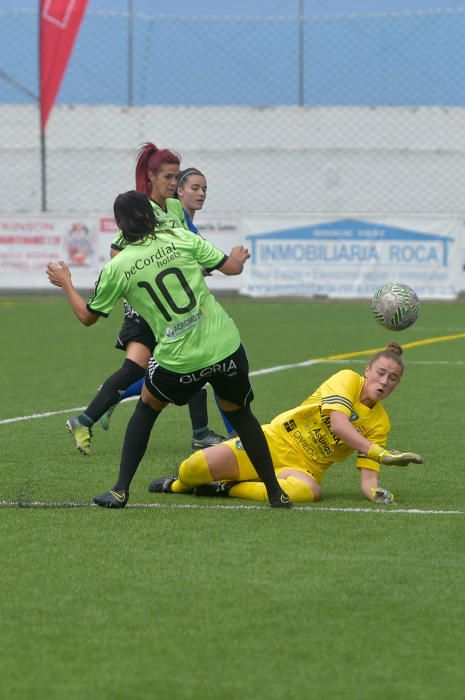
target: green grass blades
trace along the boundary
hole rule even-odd
[[[125,427],[135,405],[131,400],[115,410],[108,433],[95,425],[91,458],[77,453],[64,420],[89,402],[104,379],[121,365],[124,355],[112,347],[122,319],[118,311],[89,329],[80,326],[63,299],[1,300],[2,354],[0,538],[2,545],[1,578],[0,697],[15,700],[105,699],[214,700],[258,699],[379,700],[462,700],[464,691],[463,630],[465,624],[463,467],[460,417],[463,413],[464,331],[463,304],[423,302],[418,323],[402,333],[385,332],[373,321],[369,302],[345,302],[224,300],[224,304],[239,326],[253,371],[254,411],[262,422],[302,401],[324,378],[345,365],[362,373],[371,352],[393,340],[405,346],[406,371],[400,385],[385,404],[392,421],[391,447],[423,453],[426,464],[383,469],[381,484],[396,495],[395,507],[374,506],[362,498],[353,459],[331,468],[324,481],[322,502],[284,512],[246,501],[149,494],[146,486],[155,477],[174,474],[180,461],[190,453],[191,434],[187,408],[168,407],[157,423],[146,455],[132,485],[129,507],[113,512],[89,506],[93,495],[108,489],[115,481]],[[221,432],[222,422],[209,391],[210,428]]]

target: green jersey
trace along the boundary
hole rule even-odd
[[[161,229],[184,228],[188,231],[188,226],[185,219],[183,210],[180,201],[174,198],[167,198],[165,204],[165,210],[153,200],[150,201],[158,221],[157,231]],[[123,250],[128,244],[121,231],[118,231],[110,246],[115,250]]]
[[[150,237],[136,244],[129,244],[104,267],[96,284],[95,290],[87,305],[89,311],[107,317],[119,299],[125,298],[145,320],[150,326],[157,340],[154,357],[162,367],[177,373],[187,373],[203,368],[220,361],[237,350],[240,344],[239,332],[233,321],[207,288],[200,266],[210,271],[219,267],[228,259],[226,255],[200,236],[181,228],[157,229],[155,238]]]

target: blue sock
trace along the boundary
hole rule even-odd
[[[218,396],[217,398],[216,392],[214,395],[215,399],[226,429],[228,433],[228,435],[235,435],[237,434],[234,428],[229,421],[222,409],[218,401]]]
[[[144,377],[129,386],[124,392],[121,396],[120,400],[134,396],[140,395],[142,388],[144,384]]]

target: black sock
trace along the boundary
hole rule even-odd
[[[203,429],[207,432],[208,422],[207,399],[207,392],[205,388],[203,388],[188,400],[188,405],[193,431],[198,431]],[[195,434],[200,437],[199,433]]]
[[[144,403],[139,399],[135,410],[127,425],[122,452],[118,479],[114,487],[115,491],[128,491],[134,475],[146,451],[152,429],[155,422],[161,412],[155,410],[148,405]]]
[[[245,406],[234,412],[225,412],[229,421],[237,433],[247,454],[251,461],[258,475],[265,485],[268,495],[270,501],[279,497],[283,493],[277,479],[267,441],[260,425],[257,419],[252,413],[249,406]]]
[[[133,383],[145,376],[145,369],[131,360],[125,359],[123,366],[106,380],[95,397],[91,402],[84,412],[86,418],[92,421],[91,425],[100,419],[106,412],[109,408],[119,402],[121,394],[126,389]],[[83,424],[89,424],[84,421]]]

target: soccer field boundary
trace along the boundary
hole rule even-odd
[[[392,507],[385,508],[367,507],[340,507],[332,506],[298,505],[293,507],[292,512],[325,512],[356,513],[418,515],[435,515],[446,516],[465,515],[465,511],[459,510],[424,509],[412,509]],[[134,509],[211,510],[271,510],[268,504],[238,504],[172,503],[160,503],[129,503],[125,509]],[[31,501],[20,499],[16,501],[0,501],[0,508],[37,509],[83,509],[90,508],[94,510],[104,510],[89,502],[75,502]]]
[[[260,376],[303,367],[307,367],[319,364],[337,364],[346,361],[357,362],[353,358],[369,356],[386,348],[385,345],[377,348],[367,349],[323,357],[290,364],[280,365],[253,371],[249,373],[251,377]],[[85,410],[86,406],[76,407],[27,415],[4,419],[0,419],[0,425],[1,425],[66,414],[71,414]],[[407,349],[432,344],[451,341],[465,338],[465,332],[451,335],[428,338],[403,344],[403,349]],[[455,364],[459,365],[464,364],[464,361],[414,361],[410,360],[408,365],[421,364],[427,364],[431,365],[438,364]],[[131,397],[125,401],[135,400],[139,397]]]

